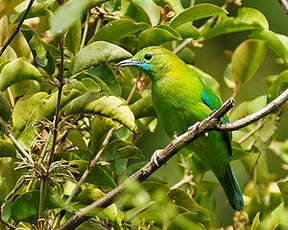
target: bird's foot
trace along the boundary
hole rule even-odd
[[[155,164],[157,166],[159,166],[158,159],[162,153],[163,150],[161,149],[157,149],[159,150],[156,150],[153,154],[151,158],[151,162]]]
[[[188,131],[197,131],[199,127],[200,123],[199,121],[197,122],[193,125],[188,128]]]

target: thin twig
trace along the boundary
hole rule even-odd
[[[91,171],[96,165],[99,160],[100,157],[106,148],[113,133],[115,129],[113,126],[108,132],[102,144],[102,146],[94,158],[94,159],[90,161],[87,168],[83,174],[81,178],[72,191],[72,192],[69,197],[66,201],[65,203],[68,204],[71,202],[74,197],[78,192],[79,191],[81,186],[85,181],[87,177]]]
[[[139,81],[142,76],[142,72],[140,72],[139,75],[136,80],[131,91],[130,92],[129,96],[128,96],[126,101],[127,103],[128,104],[129,104],[135,93],[137,88],[137,85]]]
[[[7,227],[10,229],[14,230],[18,228],[17,227],[8,222],[4,220],[0,217],[0,223],[2,223]]]
[[[285,103],[288,99],[288,89],[262,109],[244,118],[237,121],[221,124],[220,118],[228,112],[234,105],[234,101],[232,97],[222,105],[219,110],[214,111],[208,118],[191,126],[185,133],[171,141],[162,151],[157,160],[159,165],[156,165],[152,162],[147,163],[145,166],[129,177],[127,181],[123,184],[114,189],[98,200],[83,208],[77,211],[76,214],[69,218],[63,225],[57,229],[60,230],[74,229],[75,228],[86,220],[89,219],[88,214],[97,208],[105,208],[112,204],[117,196],[122,192],[126,184],[133,180],[137,180],[140,182],[144,181],[164,164],[181,149],[185,146],[189,144],[208,131],[213,130],[234,130],[242,128],[262,118],[275,110]]]
[[[81,50],[84,46],[86,41],[88,30],[89,22],[90,14],[88,10],[87,13],[85,24],[84,27],[83,35],[80,47]]]
[[[191,43],[193,39],[192,38],[188,38],[186,39],[177,47],[172,51],[174,52],[172,53],[177,54],[182,51],[185,47]]]
[[[23,16],[19,22],[17,26],[9,38],[4,45],[0,51],[0,58],[4,52],[9,45],[20,30],[21,27],[32,6],[34,2],[34,0],[30,0],[30,1],[23,15]]]
[[[255,133],[263,126],[263,122],[259,122],[259,124],[252,130],[246,135],[241,138],[238,142],[238,144],[242,144],[244,142],[249,138]]]
[[[172,190],[180,187],[183,186],[183,185],[191,182],[193,178],[193,175],[192,175],[185,177],[180,181],[171,187],[170,190]]]
[[[15,105],[14,98],[13,94],[10,87],[8,87],[7,90],[8,97],[10,102],[11,107],[14,108]]]

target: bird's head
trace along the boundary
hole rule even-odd
[[[152,80],[160,78],[165,75],[166,72],[168,71],[169,67],[168,63],[169,55],[173,54],[172,52],[163,48],[154,46],[152,47],[148,47],[143,49],[137,53],[135,55],[133,58],[124,60],[118,63],[117,66],[121,67],[128,66],[134,66],[143,71],[150,76]]]

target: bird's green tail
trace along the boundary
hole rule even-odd
[[[217,176],[217,177],[221,184],[228,199],[230,204],[234,210],[239,211],[243,209],[244,204],[240,188],[238,184],[234,174],[229,164],[225,166],[225,173],[220,176]]]

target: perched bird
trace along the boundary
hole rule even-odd
[[[206,86],[199,73],[188,66],[177,56],[172,52],[161,47],[147,47],[140,51],[132,58],[119,62],[117,66],[134,66],[143,71],[152,79],[152,99],[157,116],[169,136],[172,137],[175,133],[179,135],[185,132],[191,125],[208,117],[213,110],[220,108],[221,102],[212,90]],[[229,164],[229,159],[232,153],[231,140],[232,136],[231,132],[209,131],[208,136],[203,135],[187,147],[199,156],[199,157],[213,172],[218,179],[233,209],[239,211],[243,209],[243,200],[240,188],[237,182],[234,174]],[[229,119],[225,116],[221,120],[226,123]]]

